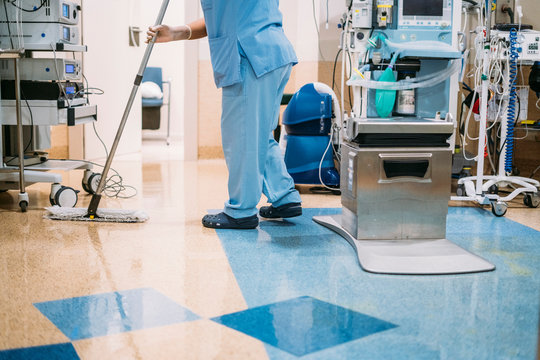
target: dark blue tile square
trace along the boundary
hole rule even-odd
[[[296,356],[301,356],[325,349],[379,332],[397,327],[394,324],[309,297],[301,297],[295,299],[255,308],[214,318],[213,321],[244,333]]]
[[[76,360],[80,359],[73,346],[71,343],[65,343],[61,344],[34,347],[0,351],[0,360],[41,360],[45,359],[66,360]]]
[[[160,293],[153,289],[146,288],[73,298],[33,304],[71,340],[77,340],[167,325],[200,319],[199,317]]]

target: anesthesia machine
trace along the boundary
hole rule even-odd
[[[340,146],[342,214],[334,216],[318,216],[314,220],[344,236],[356,250],[361,265],[366,271],[393,274],[449,274],[485,271],[495,269],[492,264],[446,240],[446,221],[450,188],[459,74],[462,67],[462,50],[460,46],[461,0],[350,0],[346,2],[347,14],[343,25],[342,46],[352,57],[352,75],[347,82],[353,93],[353,107],[340,124]],[[342,95],[346,89],[342,78]]]

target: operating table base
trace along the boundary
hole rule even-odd
[[[372,273],[414,275],[435,275],[469,273],[481,272],[494,270],[495,266],[480,257],[473,254],[445,239],[421,240],[358,240],[351,235],[341,226],[340,215],[332,216],[314,216],[313,220],[344,237],[355,249],[361,266],[364,270]]]

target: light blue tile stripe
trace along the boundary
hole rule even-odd
[[[167,325],[200,319],[195,314],[153,289],[145,288],[66,299],[33,304],[71,340],[78,340]]]

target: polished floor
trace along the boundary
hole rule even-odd
[[[519,200],[512,203],[505,218],[497,218],[477,207],[450,207],[447,230],[448,239],[497,265],[494,272],[448,276],[397,276],[370,274],[362,270],[351,247],[337,235],[311,221],[313,215],[339,213],[340,200],[338,196],[302,193],[305,215],[288,221],[263,221],[258,229],[245,231],[203,229],[199,220],[208,210],[221,208],[226,196],[226,169],[223,161],[181,162],[181,147],[173,145],[168,149],[158,142],[148,142],[142,155],[122,157],[113,165],[139,193],[131,199],[104,199],[103,207],[145,209],[151,217],[145,224],[126,224],[63,222],[42,219],[43,207],[48,206],[48,185],[38,183],[28,189],[31,200],[29,213],[17,212],[16,192],[0,193],[0,354],[0,359],[413,359],[535,359],[540,301],[540,209],[527,209]],[[80,189],[81,172],[64,173],[64,184]],[[87,205],[90,198],[81,192],[79,206]]]

